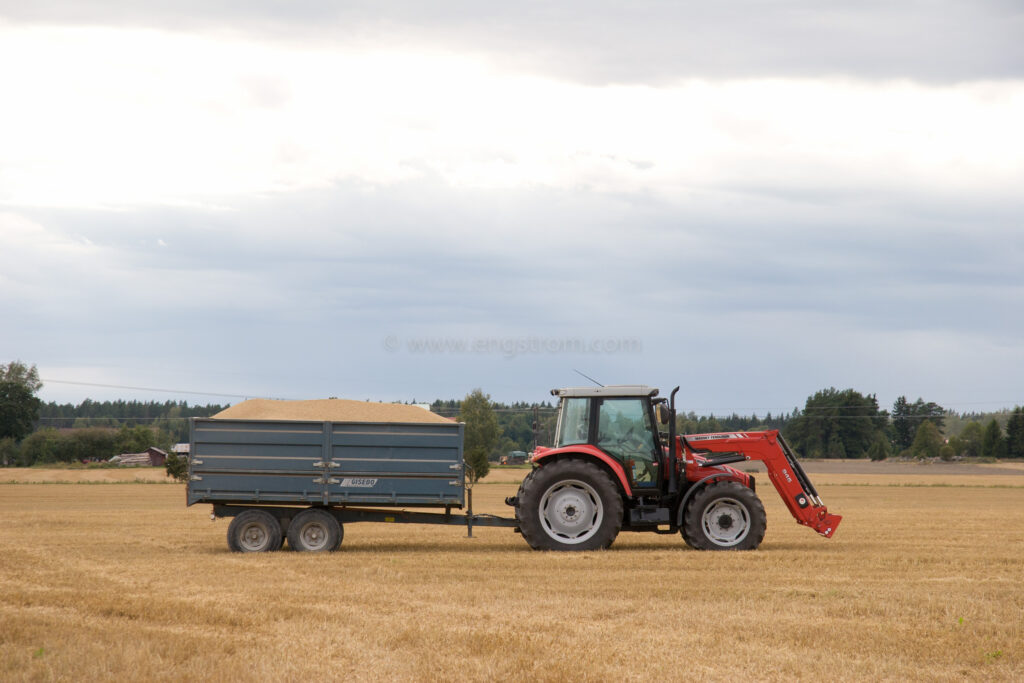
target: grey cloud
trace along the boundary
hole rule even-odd
[[[3,2],[0,15],[9,21],[72,24],[132,25],[182,30],[242,31],[264,39],[362,47],[397,47],[475,53],[517,68],[590,83],[625,82],[663,82],[681,78],[739,78],[773,76],[847,76],[888,79],[901,78],[942,82],[1024,76],[1024,14],[1017,3],[994,0],[940,0],[912,3],[867,2],[848,4],[792,0],[776,2],[698,3],[657,2],[483,3],[466,0],[441,3],[397,2],[201,2],[197,1],[136,3],[125,0],[40,0],[32,3]],[[263,96],[281,97],[276,91]]]
[[[337,395],[375,398],[458,396],[478,385],[506,400],[541,398],[550,384],[575,382],[573,366],[609,381],[685,382],[696,395],[685,404],[696,409],[787,410],[824,385],[847,383],[886,396],[907,392],[953,401],[980,384],[969,376],[1002,375],[1019,385],[1021,371],[1000,366],[1024,341],[1024,321],[1004,313],[1019,307],[1023,293],[1015,238],[1000,225],[976,220],[970,229],[944,230],[916,223],[921,207],[909,200],[884,212],[822,209],[794,224],[784,205],[749,198],[734,211],[698,203],[654,205],[635,199],[545,191],[456,191],[426,182],[365,192],[356,187],[265,197],[222,214],[163,209],[121,213],[35,212],[31,218],[63,233],[87,237],[104,255],[64,277],[80,280],[80,292],[67,300],[55,299],[42,311],[0,295],[0,313],[20,326],[0,344],[2,353],[46,365],[98,365],[138,386],[185,386],[198,390],[294,397]],[[639,338],[640,353],[522,355],[389,352],[382,343],[390,334],[402,339],[454,337]],[[89,273],[112,266],[124,272],[104,285],[90,284]],[[922,338],[933,340],[939,350],[916,350]],[[159,235],[169,243],[163,250],[152,247]]]

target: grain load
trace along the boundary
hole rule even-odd
[[[214,415],[214,419],[243,419],[309,421],[354,422],[427,423],[451,422],[446,418],[414,405],[379,403],[342,399],[299,400],[293,401],[262,399],[250,399],[230,407]]]

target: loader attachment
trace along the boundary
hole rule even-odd
[[[837,529],[841,516],[830,513],[790,447],[776,429],[763,432],[747,432],[689,435],[681,438],[688,454],[695,456],[698,468],[704,469],[747,460],[757,460],[765,463],[769,478],[797,522],[813,529],[824,537],[831,538]]]
[[[765,460],[770,476],[778,492],[786,499],[786,493],[790,494],[791,500],[786,500],[787,506],[798,522],[809,526],[825,537],[831,538],[841,520],[841,516],[829,513],[792,450],[781,434],[777,434],[776,439],[779,447],[797,482],[802,490],[794,494],[790,481],[785,481],[786,469],[773,474],[773,469]],[[805,510],[810,510],[810,515],[803,514]]]
[[[839,515],[829,514],[816,489],[788,443],[779,433],[777,437],[779,448],[785,457],[785,461],[796,476],[803,492],[794,496],[793,501],[796,505],[798,510],[802,511],[810,507],[814,514],[812,519],[805,521],[799,513],[790,508],[799,522],[806,524],[829,540],[843,518]],[[782,482],[772,477],[772,470],[769,466],[768,475],[780,495],[782,495]],[[777,476],[784,477],[784,471]]]

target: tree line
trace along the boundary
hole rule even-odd
[[[919,398],[911,402],[904,396],[897,397],[890,412],[879,408],[875,395],[864,395],[852,389],[840,390],[829,388],[818,392],[807,399],[804,409],[786,423],[783,434],[800,455],[812,458],[868,458],[882,460],[894,455],[921,459],[934,458],[949,460],[964,457],[1005,458],[1024,458],[1024,408],[1018,406],[1010,413],[1004,432],[995,416],[974,415],[977,419],[966,420],[935,403]],[[958,433],[945,436],[945,421],[954,415],[962,425]]]
[[[957,414],[921,397],[911,401],[900,395],[889,410],[879,407],[876,396],[851,389],[839,390],[833,387],[818,391],[790,413],[718,416],[679,412],[676,431],[683,434],[778,429],[801,456],[812,458],[868,458],[879,460],[894,456],[921,458],[1024,458],[1024,408],[1017,405],[1009,415],[976,413]],[[172,444],[188,440],[188,417],[208,417],[228,407],[220,404],[192,405],[185,401],[94,401],[89,398],[78,404],[43,403],[35,396],[42,385],[35,367],[16,361],[0,366],[0,465],[30,465],[39,463],[105,460],[118,453],[142,451],[152,445],[168,450]],[[473,452],[474,467],[485,473],[489,462],[513,451],[530,452],[536,444],[549,445],[554,442],[558,408],[550,403],[497,403],[477,388],[463,399],[434,400],[431,411],[466,422],[465,453]]]

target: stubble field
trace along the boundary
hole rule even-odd
[[[348,524],[341,552],[232,555],[225,545],[226,520],[209,521],[209,505],[185,509],[182,484],[130,482],[161,477],[154,471],[116,474],[127,483],[53,483],[111,478],[113,474],[0,471],[0,680],[483,680],[880,680],[1018,680],[1024,678],[1024,471],[1007,468],[836,471],[811,466],[811,475],[830,509],[845,517],[834,539],[826,540],[792,521],[764,476],[758,486],[768,514],[768,532],[760,550],[743,554],[688,550],[679,537],[624,533],[606,553],[535,553],[510,529],[475,528],[472,540],[458,527]],[[476,511],[504,515],[522,469],[497,472],[474,489]]]

